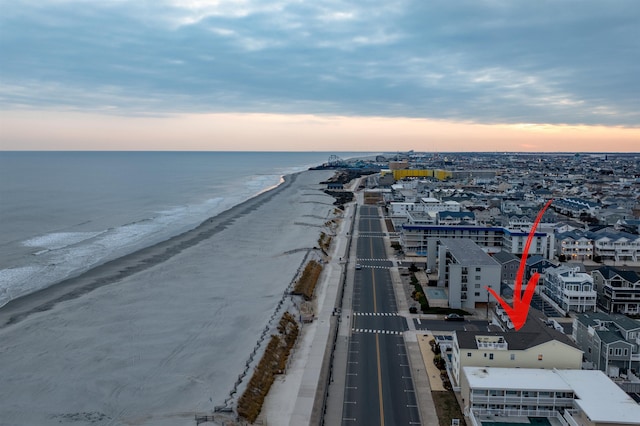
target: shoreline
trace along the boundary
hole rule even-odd
[[[300,174],[307,171],[303,171],[282,176],[279,184],[265,189],[248,199],[220,213],[205,220],[195,227],[168,239],[137,250],[93,267],[86,271],[53,284],[47,287],[14,299],[0,307],[0,329],[16,324],[33,314],[50,310],[60,303],[80,297],[98,288],[109,285],[159,264],[190,248],[224,230],[239,218],[252,212],[294,182]]]
[[[0,353],[0,363],[6,366],[0,382],[0,398],[6,402],[0,413],[5,420],[45,425],[104,419],[113,424],[152,424],[156,426],[193,425],[194,413],[210,412],[227,397],[238,375],[250,360],[246,360],[274,312],[305,251],[316,250],[318,233],[335,210],[334,199],[324,193],[321,183],[333,172],[304,171],[285,178],[286,183],[206,221],[192,230],[81,275],[51,290],[26,296],[3,320],[15,314],[13,324],[0,327],[6,349]]]

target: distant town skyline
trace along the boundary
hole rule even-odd
[[[640,5],[635,0],[570,2],[550,0],[540,2],[407,0],[380,3],[333,1],[186,0],[95,2],[71,0],[13,2],[0,0],[3,12],[0,18],[0,150],[184,150],[401,151],[412,149],[421,151],[598,152],[635,152],[640,150],[640,95],[639,91]]]

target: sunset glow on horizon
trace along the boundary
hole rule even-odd
[[[153,150],[221,151],[390,151],[465,152],[634,152],[639,150],[640,129],[598,126],[481,124],[409,118],[324,116],[304,114],[175,114],[151,117],[136,116],[128,117],[73,112],[45,111],[13,111],[2,113],[2,150]]]
[[[114,2],[3,0],[0,18],[0,150],[183,150],[394,151],[411,149],[425,151],[495,151],[634,152],[640,150],[640,96],[638,89],[640,38],[640,3],[634,0],[566,2],[558,0],[531,2],[459,0],[395,0],[379,3],[345,1],[263,0],[125,0]]]

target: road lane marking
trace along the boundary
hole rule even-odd
[[[376,350],[377,362],[378,384],[378,389],[380,408],[380,426],[384,426],[384,414],[383,399],[382,384],[381,369],[380,354],[379,337],[377,333],[375,337],[376,339]]]

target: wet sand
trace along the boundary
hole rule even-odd
[[[283,184],[204,222],[199,227],[164,242],[104,264],[77,277],[12,302],[0,309],[0,414],[1,424],[182,425],[192,425],[194,412],[209,411],[224,400],[241,370],[257,339],[308,250],[315,246],[323,225],[333,212],[333,199],[322,192],[320,182],[333,173],[322,171],[293,175]]]

